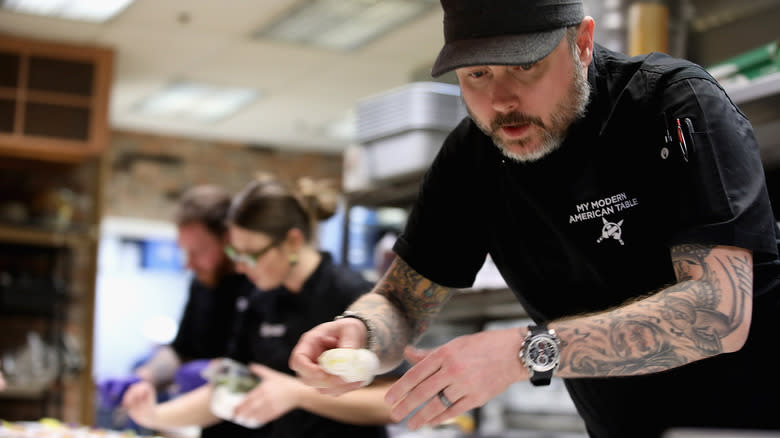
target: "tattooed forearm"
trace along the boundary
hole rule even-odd
[[[750,320],[752,292],[752,258],[749,252],[740,249],[699,245],[680,245],[672,249],[672,261],[679,282],[654,294],[602,313],[560,321],[554,324],[564,343],[560,375],[575,377],[634,375],[661,371],[738,348],[740,341],[732,341],[732,345],[724,346],[724,339],[738,331],[745,333]]]
[[[752,261],[750,257],[743,256],[743,257],[733,256],[728,258],[728,265],[732,267],[734,275],[732,280],[733,282],[732,286],[735,292],[735,300],[737,303],[729,314],[729,319],[733,324],[739,321],[744,317],[746,310],[746,304],[752,300],[753,292],[753,276]]]
[[[406,264],[402,259],[396,258],[385,276],[374,289],[373,293],[363,297],[350,307],[367,316],[376,325],[376,336],[380,357],[400,360],[404,349],[407,345],[414,344],[429,327],[432,320],[453,293],[452,289],[438,285],[423,277]]]
[[[351,305],[350,309],[359,312],[372,322],[377,345],[375,351],[378,355],[383,366],[389,364],[392,369],[403,357],[403,349],[409,344],[412,337],[412,331],[399,309],[384,296],[377,293],[368,293]]]
[[[414,340],[418,339],[428,328],[432,320],[453,293],[452,289],[441,286],[425,278],[411,268],[401,259],[397,258],[383,280],[375,291],[384,296],[400,310],[412,331],[412,336]]]

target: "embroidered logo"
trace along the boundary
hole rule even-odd
[[[601,243],[605,239],[609,239],[611,238],[617,240],[621,245],[625,245],[621,237],[622,233],[622,229],[621,227],[624,221],[622,220],[616,223],[607,221],[605,218],[602,218],[603,225],[601,231],[601,236],[597,239],[596,243]]]
[[[282,324],[272,324],[263,322],[260,326],[259,331],[259,336],[263,338],[278,337],[282,337],[286,332],[286,325]]]
[[[238,312],[242,312],[246,311],[249,305],[249,299],[246,297],[241,296],[237,299],[235,305],[237,313]]]

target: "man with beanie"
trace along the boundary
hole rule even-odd
[[[448,136],[422,183],[420,194],[394,250],[399,256],[375,289],[351,305],[346,317],[319,326],[301,337],[290,364],[306,382],[334,395],[354,388],[318,368],[315,358],[327,348],[372,346],[386,371],[406,356],[417,364],[392,386],[386,397],[396,420],[410,416],[409,428],[437,424],[485,403],[519,380],[545,386],[554,375],[562,378],[592,438],[659,437],[673,428],[780,429],[777,411],[780,380],[770,357],[780,316],[778,230],[769,200],[758,146],[750,122],[704,69],[690,62],[656,53],[632,58],[594,43],[594,19],[585,16],[581,0],[443,0],[445,44],[431,71],[436,76],[455,69],[469,114]],[[534,326],[487,331],[461,336],[427,353],[410,349],[456,289],[470,287],[488,254],[533,320]]]

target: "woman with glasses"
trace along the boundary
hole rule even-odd
[[[228,216],[230,243],[224,251],[235,262],[236,270],[246,275],[258,288],[245,312],[231,358],[250,365],[250,370],[260,378],[260,382],[233,411],[234,421],[248,427],[246,437],[329,437],[340,436],[387,437],[384,424],[390,423],[390,407],[384,401],[384,394],[395,378],[395,374],[377,377],[372,384],[344,396],[336,397],[324,394],[300,382],[288,367],[289,356],[301,334],[321,323],[332,320],[361,295],[369,291],[372,285],[357,273],[335,264],[329,254],[317,249],[315,231],[316,223],[333,215],[337,206],[337,194],[329,186],[305,179],[292,189],[276,179],[263,178],[252,182],[234,197]],[[135,388],[125,396],[124,403],[135,422],[159,430],[190,425],[207,425],[219,420],[209,409],[214,385],[207,385],[175,400],[156,405],[152,387]]]

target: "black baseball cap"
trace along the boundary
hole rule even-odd
[[[443,22],[445,43],[438,56],[431,71],[433,78],[460,67],[479,65],[518,65],[534,63],[549,55],[560,42],[565,34],[566,27],[580,23],[584,17],[584,9],[582,0],[441,0],[444,16]]]

